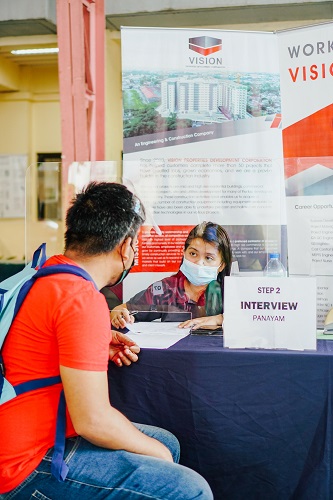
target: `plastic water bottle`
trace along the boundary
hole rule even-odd
[[[278,253],[272,253],[270,254],[269,255],[269,259],[267,264],[265,267],[264,272],[264,276],[275,277],[286,277],[287,273],[285,268],[281,262],[280,259],[280,254]]]

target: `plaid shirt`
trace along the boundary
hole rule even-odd
[[[180,270],[178,273],[169,277],[165,278],[150,285],[147,289],[140,292],[126,302],[129,311],[140,310],[171,312],[179,311],[191,313],[193,317],[205,316],[205,292],[202,293],[197,303],[190,299],[185,292],[185,276]],[[150,314],[149,317],[150,320],[160,317],[165,320],[161,314],[154,315]],[[141,321],[145,321],[143,313],[136,316],[137,320]],[[217,310],[216,315],[222,312]],[[183,319],[178,320],[183,322]]]

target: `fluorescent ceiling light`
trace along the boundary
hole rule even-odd
[[[11,53],[17,55],[26,55],[43,54],[59,53],[59,48],[36,48],[34,49],[26,49],[12,50]]]

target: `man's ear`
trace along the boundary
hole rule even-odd
[[[131,259],[133,259],[133,251],[131,246],[132,240],[132,238],[131,237],[127,237],[123,242],[121,245],[120,250],[123,262],[126,268],[126,263]]]

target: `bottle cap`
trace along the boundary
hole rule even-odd
[[[280,254],[278,253],[270,253],[269,255],[269,259],[273,259],[275,258],[279,259],[280,258]]]

